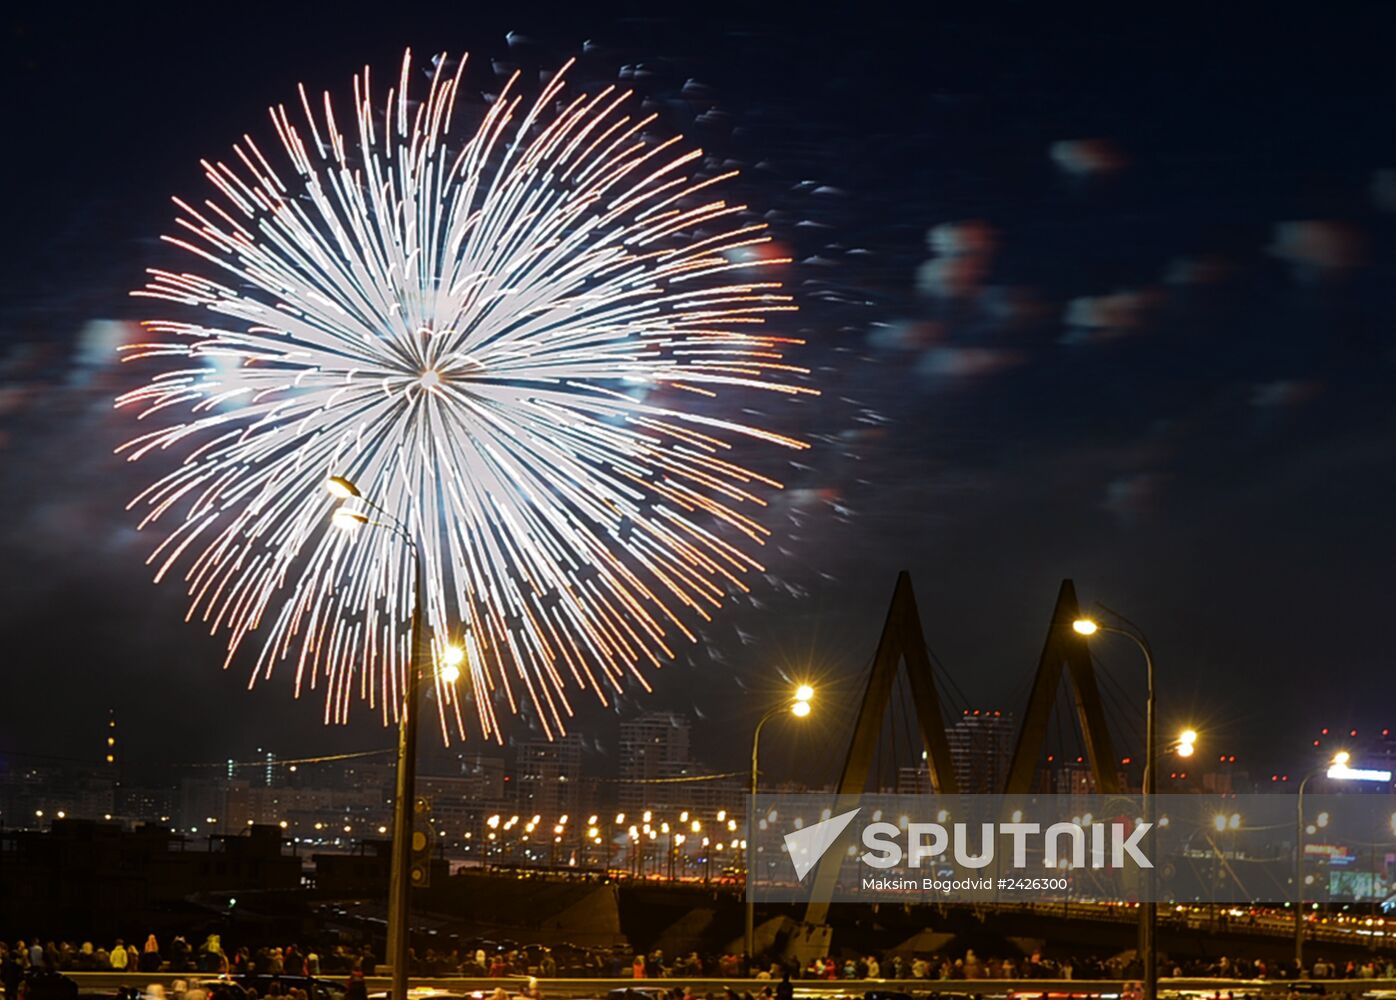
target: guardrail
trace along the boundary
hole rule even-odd
[[[1111,979],[973,979],[945,980],[913,979],[839,980],[794,979],[795,996],[811,998],[860,997],[869,992],[906,993],[916,995],[1004,996],[1011,993],[1046,996],[1053,998],[1119,996],[1133,980]],[[776,985],[774,980],[679,976],[653,979],[546,978],[537,980],[545,998],[604,997],[612,989],[662,990],[688,986],[695,997],[720,994],[727,988],[756,995]],[[1160,977],[1160,987],[1169,993],[1219,997],[1287,993],[1296,985],[1294,980],[1229,979],[1200,977]],[[192,974],[102,972],[64,972],[84,989],[144,987],[157,982],[168,989],[175,979],[190,981],[215,977]],[[459,995],[482,991],[487,995],[502,985],[514,995],[528,983],[530,977],[422,977],[412,978],[412,988],[435,988]],[[1376,991],[1396,991],[1396,978],[1300,980],[1311,994],[1321,987],[1331,994],[1358,994]],[[389,991],[390,978],[377,975],[365,978],[369,994]],[[347,977],[341,974],[316,977],[342,984]]]

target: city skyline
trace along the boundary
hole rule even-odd
[[[42,829],[55,820],[80,819],[170,827],[180,833],[216,834],[241,825],[286,823],[287,837],[353,833],[345,841],[381,838],[391,810],[392,760],[387,750],[318,759],[290,758],[267,748],[201,765],[169,765],[135,775],[113,760],[111,736],[99,741],[89,760],[70,758],[60,761],[0,755],[0,827]],[[579,818],[591,813],[676,816],[681,812],[741,815],[746,794],[742,772],[718,772],[690,752],[692,721],[672,712],[650,712],[621,724],[628,757],[617,771],[606,771],[607,759],[585,753],[580,738],[524,742],[513,748],[442,751],[421,766],[417,792],[437,802],[436,822],[462,830],[493,813]],[[1293,793],[1306,771],[1275,760],[1247,759],[1209,747],[1211,734],[1202,733],[1184,756],[1169,750],[1161,777],[1163,793],[1207,792],[1216,794]],[[1000,795],[1018,730],[1013,713],[995,709],[966,709],[946,727],[952,761],[961,794]],[[1346,752],[1358,767],[1396,768],[1396,739],[1390,726],[1368,732],[1321,727],[1295,741],[1294,759],[1314,765]],[[1072,755],[1044,752],[1032,788],[1045,793],[1093,794],[1097,791],[1083,752]],[[869,792],[928,794],[932,789],[922,752],[920,759],[870,776]],[[794,791],[831,791],[834,781],[801,781],[767,773],[766,788]],[[1128,753],[1116,762],[1123,788],[1139,790],[1140,763]]]

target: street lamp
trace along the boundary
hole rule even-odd
[[[790,701],[776,706],[763,715],[756,725],[753,735],[751,759],[750,803],[748,809],[749,840],[754,844],[756,837],[755,817],[759,770],[758,759],[760,735],[765,724],[773,718],[788,711],[794,717],[803,719],[810,715],[812,702],[815,693],[813,687],[807,684],[799,684],[795,689]],[[752,894],[752,881],[754,873],[751,855],[747,854],[748,880],[745,916],[745,947],[748,964],[754,959],[754,900]]]
[[[326,478],[325,489],[340,501],[357,500],[384,519],[376,521],[363,512],[341,505],[331,514],[334,527],[353,533],[365,526],[385,527],[399,536],[410,549],[413,559],[414,586],[411,614],[410,655],[399,718],[387,931],[387,959],[391,968],[391,997],[395,1000],[406,1000],[409,970],[412,813],[415,797],[415,779],[418,721],[423,662],[428,658],[422,610],[423,571],[420,547],[399,518],[367,496],[350,479],[337,475]],[[460,678],[460,666],[465,660],[465,651],[450,645],[444,650],[441,677],[446,683],[455,683]]]
[[[462,674],[460,668],[466,658],[465,650],[461,647],[456,645],[447,645],[443,651],[442,656],[442,666],[439,672],[440,677],[448,684],[453,684],[457,682]]]
[[[1101,632],[1124,636],[1134,642],[1143,654],[1146,668],[1146,742],[1142,792],[1144,821],[1152,825],[1156,787],[1156,704],[1155,667],[1151,648],[1143,633],[1116,612],[1109,612],[1130,628],[1121,628],[1102,624],[1090,618],[1078,617],[1073,623],[1073,630],[1084,639]],[[1157,908],[1155,900],[1155,868],[1145,870],[1145,899],[1140,909],[1140,950],[1144,966],[1144,1000],[1158,1000],[1158,978],[1156,940]],[[1179,743],[1180,755],[1184,746],[1191,748],[1196,743],[1196,733],[1188,729]]]
[[[1179,735],[1175,750],[1178,756],[1186,758],[1192,756],[1195,751],[1198,735],[1195,730],[1190,728],[1182,731]]]
[[[1296,978],[1303,975],[1304,923],[1303,908],[1305,887],[1303,865],[1305,846],[1304,797],[1306,786],[1311,779],[1321,775],[1332,780],[1387,782],[1392,781],[1392,772],[1388,770],[1356,769],[1349,766],[1351,755],[1346,751],[1339,751],[1331,758],[1328,766],[1315,769],[1306,774],[1299,783],[1296,805],[1296,839],[1295,870],[1296,900],[1294,912],[1294,957]],[[1396,817],[1392,827],[1396,830]],[[1320,819],[1327,818],[1325,813]]]

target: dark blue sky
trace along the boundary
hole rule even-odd
[[[107,321],[137,318],[124,294],[161,255],[171,193],[200,194],[199,158],[221,154],[297,84],[340,90],[363,62],[391,71],[405,46],[483,56],[477,87],[491,86],[490,59],[531,70],[582,53],[576,83],[629,78],[672,128],[745,169],[741,190],[800,261],[788,271],[823,398],[768,417],[817,443],[801,466],[779,470],[792,491],[772,508],[771,575],[706,633],[706,644],[657,676],[655,696],[626,698],[620,710],[693,705],[706,719],[699,746],[717,765],[739,765],[746,730],[781,671],[812,671],[851,692],[871,652],[897,569],[912,570],[930,643],[972,703],[1015,711],[1024,696],[1059,579],[1126,612],[1148,630],[1160,657],[1165,718],[1192,720],[1261,769],[1296,766],[1311,729],[1396,721],[1390,695],[1396,373],[1396,70],[1388,51],[1396,10],[1380,3],[1286,11],[1271,5],[1177,8],[1147,19],[1132,10],[925,7],[914,20],[861,7],[832,19],[808,11],[622,18],[593,6],[412,9],[307,4],[293,10],[231,5],[91,12],[53,6],[3,14],[5,237],[0,244],[0,649],[5,650],[0,750],[93,754],[99,721],[114,704],[134,735],[134,757],[204,759],[268,742],[289,753],[388,744],[370,719],[337,734],[320,731],[318,700],[291,704],[288,682],[245,694],[243,673],[219,674],[220,646],[183,625],[180,594],[150,585],[124,504],[138,482],[109,455],[125,428],[108,403],[127,377],[106,363]],[[772,747],[789,759],[840,739],[834,698],[823,730]],[[1138,670],[1127,649],[1101,648],[1105,667],[1133,694]],[[607,752],[614,716],[586,708],[576,727]]]

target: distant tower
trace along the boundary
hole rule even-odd
[[[103,773],[114,779],[118,776],[117,726],[114,709],[109,709],[105,740],[104,755],[105,768]]]
[[[119,751],[117,725],[114,709],[109,709],[103,751],[103,765],[98,769],[101,779],[110,783],[110,792],[104,796],[106,800],[100,810],[104,815],[121,810],[125,804],[125,796],[121,780],[123,756]]]

